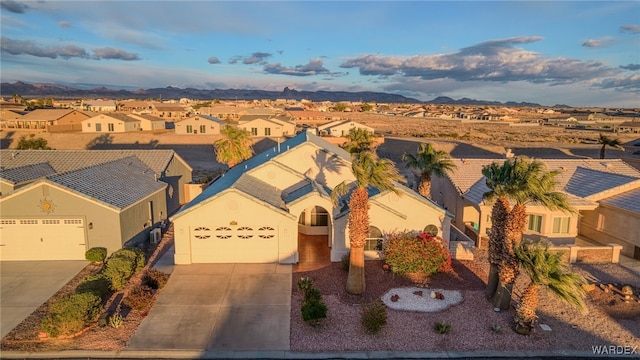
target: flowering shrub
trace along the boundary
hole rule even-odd
[[[417,233],[405,231],[406,232],[393,233],[387,235],[383,245],[383,256],[386,263],[391,267],[391,271],[398,273],[421,273],[429,275],[439,272],[447,272],[452,270],[450,253],[441,240],[426,233]]]

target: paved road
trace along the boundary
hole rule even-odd
[[[217,351],[260,350],[290,350],[291,265],[265,264],[193,264],[191,265],[175,265],[168,283],[160,292],[152,309],[129,342],[127,350],[188,350]]]
[[[89,263],[86,261],[5,261],[0,263],[0,282],[1,286],[0,299],[0,337],[4,337],[14,328],[54,294]]]

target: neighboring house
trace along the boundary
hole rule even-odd
[[[325,136],[339,137],[343,137],[347,135],[351,129],[357,129],[355,128],[363,129],[371,133],[374,133],[374,129],[365,125],[349,120],[343,121],[334,121],[318,126],[317,129],[318,135]]]
[[[117,106],[116,101],[112,100],[91,100],[83,102],[83,109],[87,111],[96,112],[113,112],[117,110]]]
[[[260,116],[267,117],[276,116],[277,112],[273,109],[267,108],[246,108],[237,113],[239,118],[246,115]]]
[[[348,210],[346,196],[341,199],[338,205],[333,205],[330,195],[333,188],[344,180],[353,181],[349,153],[309,132],[303,132],[275,147],[233,167],[172,217],[175,233],[175,264],[240,262],[257,263],[275,262],[291,264],[299,261],[298,249],[304,245],[305,235],[326,236],[326,242],[331,254],[331,261],[339,261],[349,250]],[[400,193],[370,191],[370,235],[365,248],[367,258],[377,258],[382,234],[394,231],[427,229],[449,242],[451,215],[441,207],[401,184],[397,184]]]
[[[141,115],[134,114],[130,114],[129,117],[136,119],[140,121],[140,129],[144,131],[162,130],[166,129],[166,122],[164,119],[156,117],[152,115],[146,114],[139,114]]]
[[[80,111],[67,109],[37,109],[26,113],[19,118],[8,121],[7,127],[30,129],[45,129],[55,131],[80,131],[81,127],[81,121],[89,118],[90,116]]]
[[[59,174],[51,174],[40,178],[0,198],[2,217],[0,221],[0,261],[49,260],[83,260],[87,250],[93,247],[105,247],[110,254],[128,243],[136,244],[149,238],[149,230],[167,217],[165,195],[167,184],[156,179],[152,170],[134,156],[128,157]],[[12,169],[11,174],[3,172],[3,176],[14,176],[20,169]]]
[[[158,180],[168,184],[165,196],[165,201],[168,214],[175,212],[181,205],[185,203],[184,186],[192,181],[192,169],[185,161],[172,150],[0,150],[0,196],[6,196],[40,178],[54,174],[59,174],[76,171],[83,168],[90,167],[127,157],[134,156],[144,163]],[[107,179],[110,175],[106,173],[101,175]]]
[[[543,162],[550,171],[557,170],[561,172],[556,176],[558,190],[567,194],[570,203],[580,214],[568,214],[561,211],[552,211],[533,203],[527,205],[528,219],[524,237],[534,239],[545,238],[557,245],[574,243],[577,235],[604,243],[617,243],[623,246],[622,253],[632,256],[640,245],[638,234],[640,213],[637,208],[639,197],[635,197],[635,204],[629,205],[628,201],[638,194],[640,187],[640,171],[618,159],[537,159]],[[432,177],[431,198],[455,214],[454,225],[461,229],[481,247],[486,247],[488,240],[487,234],[491,227],[491,215],[492,204],[483,200],[483,194],[489,190],[482,172],[482,167],[495,162],[502,164],[505,159],[456,159],[457,168],[443,178],[436,176]],[[615,231],[605,232],[612,226],[619,226]]]
[[[82,121],[82,132],[87,133],[104,133],[141,131],[141,121],[126,114],[120,113],[110,113],[108,114],[101,114]]]
[[[183,135],[189,134],[194,135],[215,135],[219,134],[224,126],[226,126],[224,121],[215,117],[204,115],[200,115],[192,117],[175,122],[175,133]]]
[[[218,106],[214,105],[209,107],[201,107],[197,110],[200,115],[207,115],[215,117],[222,119],[226,119],[237,120],[239,117],[239,113],[246,109],[245,108],[241,108],[230,106]]]
[[[120,109],[118,110],[129,112],[139,113],[141,114],[146,113],[150,113],[152,110],[151,102],[147,101],[131,100],[133,101],[123,101],[120,105]]]
[[[182,106],[176,104],[166,103],[168,104],[155,102],[151,104],[151,113],[156,116],[163,118],[170,119],[181,119],[189,116],[189,111]]]
[[[627,121],[615,126],[615,131],[618,133],[640,133],[640,121]]]
[[[290,118],[282,116],[283,117],[273,116],[269,117],[265,116],[254,116],[246,115],[239,118],[238,128],[244,129],[254,137],[281,137],[294,135],[296,130],[296,124]]]

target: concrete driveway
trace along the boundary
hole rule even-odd
[[[4,337],[8,333],[82,270],[89,263],[86,261],[5,261],[0,263],[0,282],[1,286],[0,299],[0,337]]]
[[[226,350],[290,350],[291,270],[291,265],[265,264],[193,264],[191,265],[175,265],[168,283],[160,292],[152,309],[128,343],[128,349],[133,350]]]

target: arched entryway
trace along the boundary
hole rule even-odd
[[[314,206],[304,210],[299,217],[298,226],[298,263],[294,269],[298,271],[305,271],[312,270],[324,267],[330,264],[331,260],[331,217],[328,211],[324,208],[320,206]]]

